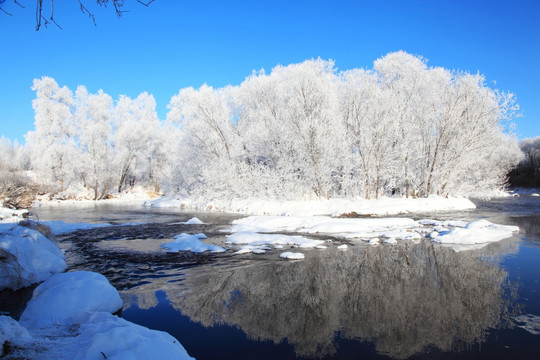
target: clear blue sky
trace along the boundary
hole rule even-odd
[[[496,88],[516,94],[524,116],[516,120],[518,138],[540,136],[540,0],[530,0],[366,1],[312,0],[256,1],[156,0],[147,8],[132,0],[125,0],[126,15],[117,20],[113,9],[95,8],[95,0],[85,0],[89,7],[95,10],[97,28],[79,9],[76,1],[56,1],[55,18],[64,30],[51,26],[35,32],[35,0],[18,0],[27,7],[23,9],[11,3],[4,6],[14,16],[8,16],[0,12],[0,134],[24,143],[24,133],[33,129],[32,80],[44,75],[53,77],[61,86],[66,85],[74,91],[78,85],[84,85],[92,92],[102,89],[116,99],[122,94],[134,97],[144,90],[156,96],[158,116],[165,120],[169,99],[183,87],[198,87],[204,83],[217,87],[240,84],[253,69],[270,69],[279,63],[284,65],[312,58],[335,59],[338,69],[371,68],[373,61],[389,52],[402,50],[428,58],[430,65],[484,74],[491,85],[496,80]]]

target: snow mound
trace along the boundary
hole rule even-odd
[[[0,223],[0,289],[9,288],[16,290],[45,280],[55,273],[59,273],[65,271],[67,267],[63,254],[60,249],[47,238],[38,231],[11,223]]]
[[[21,325],[28,329],[36,329],[48,327],[55,325],[68,325],[83,322],[93,313],[99,311],[114,312],[122,308],[122,301],[117,291],[103,275],[93,272],[79,271],[53,275],[35,289],[33,295],[19,321]]]
[[[517,226],[507,226],[494,224],[486,220],[478,220],[469,223],[462,228],[457,227],[447,231],[440,232],[434,231],[430,236],[433,241],[443,244],[460,244],[464,245],[486,243],[498,241],[512,236],[514,232],[520,231]]]
[[[67,343],[63,346],[61,358],[69,359],[73,358],[92,359],[192,359],[180,343],[173,337],[165,332],[149,329],[132,323],[106,312],[97,312],[81,325],[79,330],[80,336],[67,339]]]
[[[175,239],[173,242],[165,243],[160,246],[163,248],[168,249],[168,252],[189,251],[199,253],[208,251],[213,252],[223,252],[227,250],[219,246],[206,244],[199,240],[207,238],[204,234],[201,233],[192,235],[190,234],[182,233],[174,237]]]
[[[194,217],[189,220],[185,222],[180,223],[182,224],[191,225],[199,225],[206,224],[203,222],[199,219],[196,217]]]
[[[226,244],[247,244],[253,247],[264,245],[290,245],[303,248],[314,248],[325,243],[321,240],[314,240],[299,236],[293,236],[278,234],[261,234],[253,232],[243,231],[245,232],[237,232],[232,234],[227,237]]]
[[[302,253],[288,252],[284,252],[279,255],[280,258],[295,260],[305,259],[305,255]]]

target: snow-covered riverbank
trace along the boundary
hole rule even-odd
[[[115,316],[112,313],[122,308],[122,301],[118,292],[103,275],[93,272],[82,271],[64,273],[67,267],[63,253],[53,241],[55,236],[45,225],[24,220],[25,211],[16,211],[0,207],[0,290],[7,289],[15,290],[42,282],[33,292],[32,299],[28,302],[19,322],[8,316],[0,315],[0,357],[8,359],[29,358],[49,359],[146,358],[154,357],[162,359],[192,359],[181,344],[173,337],[165,332],[148,329]],[[66,229],[62,224],[57,224],[56,233]],[[18,223],[25,221],[25,227]],[[78,228],[71,226],[71,230]]]
[[[431,197],[427,198],[384,198],[369,200],[361,199],[353,200],[345,199],[284,201],[270,200],[234,200],[223,199],[210,201],[201,199],[174,197],[163,197],[146,201],[144,205],[149,207],[164,208],[181,208],[205,211],[215,211],[254,215],[303,216],[313,216],[322,215],[337,216],[355,213],[359,215],[390,215],[419,212],[445,211],[474,209],[475,205],[468,199],[462,198]]]

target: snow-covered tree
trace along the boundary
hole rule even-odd
[[[32,102],[35,113],[35,130],[27,134],[26,139],[27,143],[30,148],[32,167],[46,177],[45,181],[50,181],[60,186],[61,192],[75,179],[76,165],[73,156],[77,154],[74,135],[75,131],[72,113],[73,99],[72,92],[65,86],[60,88],[54,79],[46,76],[39,79],[35,79],[32,88],[36,93],[36,98]]]
[[[155,108],[156,104],[153,96],[143,91],[137,98],[133,99],[126,96],[121,96],[116,105],[114,113],[114,124],[115,128],[114,139],[115,164],[119,170],[118,179],[118,193],[122,192],[123,187],[127,183],[133,186],[138,178],[144,180],[148,180],[151,174],[150,165],[150,158],[157,143],[157,138],[156,133],[159,129],[159,122]]]
[[[116,177],[114,165],[113,161],[114,157],[112,143],[113,132],[112,131],[112,117],[113,103],[112,98],[101,90],[96,94],[89,94],[87,90],[84,86],[79,86],[76,92],[76,97],[75,102],[76,106],[75,117],[77,127],[78,143],[82,160],[79,169],[84,185],[93,191],[93,196],[94,200],[102,199],[107,195],[112,188]]]

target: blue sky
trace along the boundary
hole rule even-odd
[[[4,8],[14,16],[8,16],[0,12],[0,134],[24,143],[24,133],[33,129],[32,80],[45,75],[53,77],[61,86],[66,85],[74,91],[78,85],[84,85],[92,92],[102,89],[116,99],[122,94],[134,97],[145,90],[156,97],[158,116],[165,120],[169,99],[183,87],[198,87],[204,83],[217,87],[240,84],[254,69],[270,69],[279,63],[284,65],[312,58],[334,59],[338,69],[371,68],[374,60],[390,52],[401,50],[427,58],[430,65],[484,74],[489,84],[499,89],[516,93],[523,116],[516,120],[516,133],[520,139],[540,135],[540,0],[500,1],[451,0],[399,1],[341,1],[337,0],[283,1],[220,1],[190,0],[176,1],[156,0],[147,8],[132,0],[125,0],[126,15],[117,20],[113,9],[95,8],[93,0],[85,0],[89,8],[95,10],[97,28],[79,9],[76,1],[55,2],[55,18],[64,30],[51,26],[35,32],[34,1],[18,0],[27,7],[23,9],[8,1]]]

